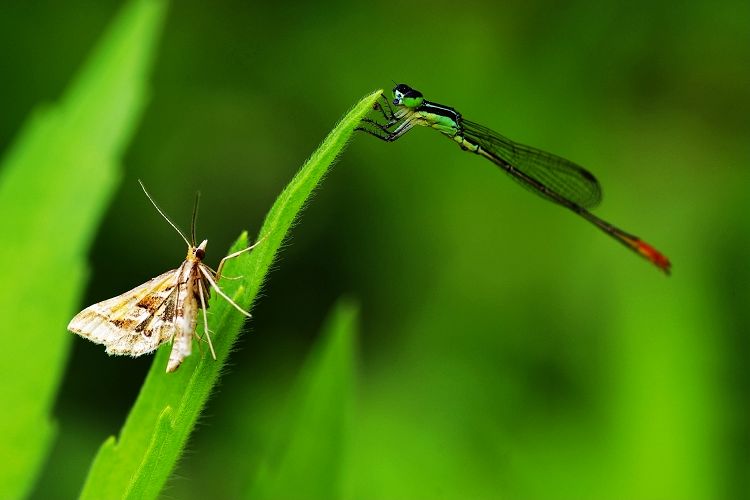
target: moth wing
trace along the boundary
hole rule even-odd
[[[139,356],[153,351],[162,344],[172,339],[175,330],[174,321],[181,287],[177,286],[180,269],[166,272],[135,288],[116,297],[89,306],[74,317],[68,325],[69,330],[96,343],[105,345],[107,354]]]

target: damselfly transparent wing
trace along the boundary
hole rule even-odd
[[[602,198],[601,188],[595,176],[582,167],[568,160],[535,148],[517,143],[483,126],[467,120],[461,120],[465,137],[536,181],[568,200],[586,209],[592,209],[600,203]],[[545,198],[556,202],[522,178],[510,175],[525,187]]]

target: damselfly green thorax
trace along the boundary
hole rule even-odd
[[[415,126],[422,126],[435,129],[458,144],[462,149],[474,153],[491,161],[523,186],[539,195],[576,213],[618,241],[654,264],[666,273],[670,274],[671,264],[667,257],[639,238],[622,230],[589,212],[601,202],[601,188],[593,174],[575,163],[550,153],[515,142],[488,128],[465,119],[454,108],[426,100],[421,92],[405,84],[399,84],[394,87],[392,103],[384,95],[374,108],[383,116],[383,122],[365,118],[358,129],[387,142],[393,142],[401,137]]]

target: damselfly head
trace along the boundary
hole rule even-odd
[[[422,93],[417,90],[412,88],[405,84],[399,84],[394,87],[393,91],[394,97],[393,104],[397,106],[416,107],[422,103],[423,99]]]

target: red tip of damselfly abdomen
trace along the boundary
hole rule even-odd
[[[584,210],[580,214],[611,236],[655,265],[668,275],[671,273],[671,263],[667,257],[652,246],[636,236],[623,231],[600,219],[589,212]]]
[[[635,239],[628,242],[635,251],[661,269],[668,275],[671,273],[671,264],[668,258],[653,247],[647,243],[639,239]]]

